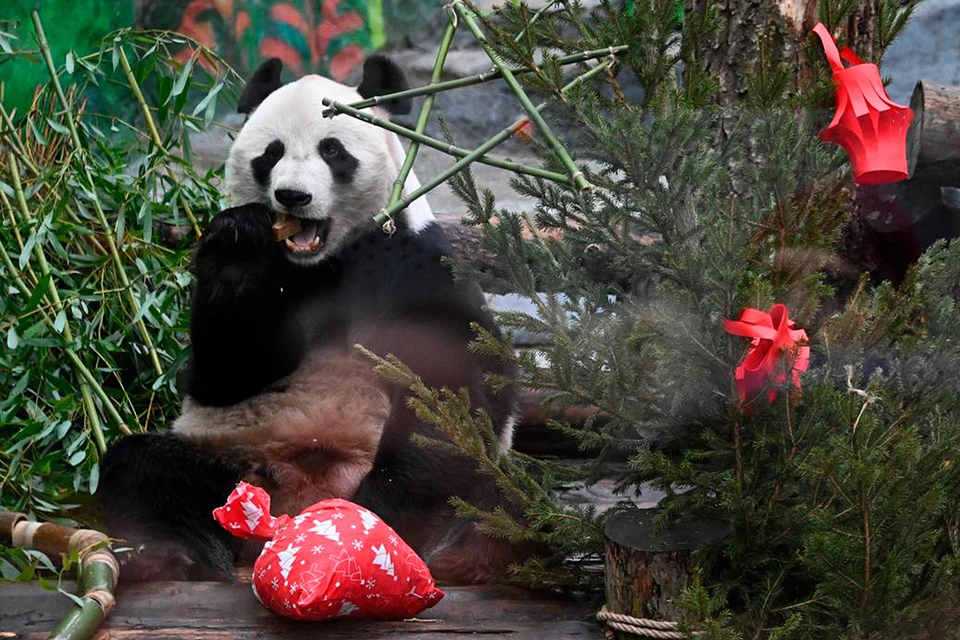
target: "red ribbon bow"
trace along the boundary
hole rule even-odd
[[[839,53],[834,40],[823,24],[818,24],[812,29],[820,38],[836,84],[836,111],[833,120],[819,135],[822,140],[837,143],[847,151],[853,167],[855,181],[860,184],[879,184],[899,181],[907,178],[906,136],[914,115],[910,108],[893,102],[884,89],[877,65],[864,62],[847,46]],[[854,65],[845,69],[842,60]]]
[[[751,338],[751,344],[744,359],[735,371],[735,382],[741,405],[771,383],[780,385],[786,382],[788,370],[794,386],[799,389],[801,385],[799,374],[808,368],[810,351],[807,334],[803,329],[795,329],[795,323],[789,319],[786,305],[774,303],[769,312],[748,308],[743,311],[738,321],[724,319],[724,330],[730,334]],[[776,397],[776,390],[772,387],[768,392],[768,399],[772,403]]]

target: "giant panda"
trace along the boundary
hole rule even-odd
[[[274,514],[294,514],[318,500],[335,497],[353,500],[382,516],[425,560],[438,580],[449,583],[481,583],[496,580],[510,563],[520,560],[527,551],[483,535],[476,523],[456,517],[447,501],[457,495],[483,508],[510,507],[498,493],[495,483],[452,447],[426,447],[414,441],[414,434],[443,439],[437,429],[419,420],[407,404],[409,392],[382,381],[353,346],[360,343],[380,355],[395,354],[433,387],[468,388],[474,408],[489,413],[504,450],[510,446],[514,400],[512,388],[495,391],[487,384],[487,374],[511,375],[505,364],[470,351],[474,323],[496,333],[477,284],[453,279],[445,239],[424,201],[398,215],[395,232],[387,235],[372,219],[385,205],[402,160],[402,148],[394,134],[347,116],[324,117],[323,97],[346,103],[405,89],[404,74],[388,59],[374,55],[364,63],[362,83],[355,89],[314,74],[283,85],[279,59],[268,60],[255,72],[241,94],[238,110],[248,116],[229,151],[224,182],[232,207],[217,214],[204,231],[193,258],[195,285],[191,302],[190,349],[181,414],[168,432],[127,436],[110,447],[102,462],[102,518],[109,533],[121,540],[122,580],[230,580],[236,561],[256,552],[223,531],[210,515],[242,478],[271,492]],[[302,232],[279,243],[270,230],[279,211],[300,219]],[[409,103],[386,104],[394,113],[408,111]]]

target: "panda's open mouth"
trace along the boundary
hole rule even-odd
[[[298,254],[308,253],[316,253],[323,247],[329,233],[330,225],[330,217],[320,220],[299,218],[301,231],[294,235],[285,239],[285,245],[290,252]]]

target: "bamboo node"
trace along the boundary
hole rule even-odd
[[[12,542],[12,546],[29,549],[33,548],[33,538],[37,530],[42,524],[35,521],[19,521],[14,525],[11,538]]]
[[[118,581],[120,570],[119,563],[113,553],[108,549],[104,548],[93,552],[85,556],[82,561],[85,566],[94,563],[99,563],[105,565],[110,568],[113,578],[113,584],[116,585]]]
[[[68,550],[78,550],[82,556],[89,552],[95,551],[94,547],[98,544],[104,546],[109,542],[109,538],[101,532],[88,529],[78,529],[71,534],[68,543]]]
[[[95,601],[100,607],[103,612],[104,617],[108,615],[115,607],[115,596],[107,590],[103,589],[96,589],[86,593],[85,597]]]

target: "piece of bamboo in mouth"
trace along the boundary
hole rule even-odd
[[[276,242],[281,242],[298,233],[302,230],[301,224],[299,219],[295,217],[281,213],[278,214],[276,222],[272,226],[273,236]]]

